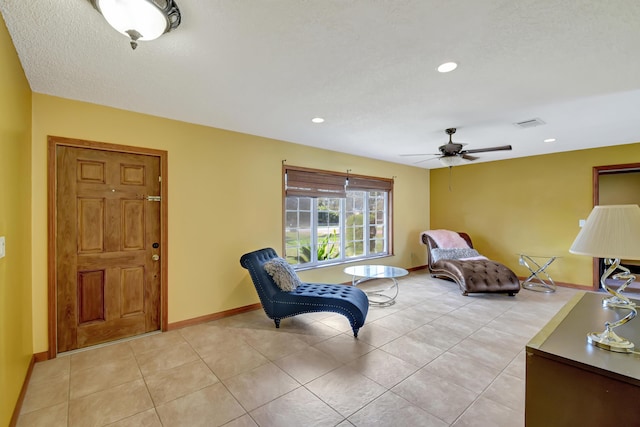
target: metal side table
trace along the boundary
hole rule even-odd
[[[546,270],[559,257],[555,256],[538,256],[523,254],[519,254],[519,264],[525,266],[531,273],[521,284],[521,288],[539,292],[551,293],[556,291],[556,284]],[[543,261],[538,262],[534,259],[542,260],[546,260],[545,264],[539,265]]]
[[[360,287],[367,295],[370,305],[383,307],[393,305],[398,294],[399,290],[398,282],[396,278],[408,275],[407,270],[401,268],[381,265],[360,265],[358,266],[351,266],[344,269],[345,274],[352,275],[352,285]],[[382,287],[369,284],[368,286],[362,286],[363,282],[376,280],[374,279],[389,279],[391,284],[387,283]]]

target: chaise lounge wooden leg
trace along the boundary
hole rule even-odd
[[[275,324],[276,328],[279,328],[280,327],[280,323],[281,319],[274,319]]]
[[[356,338],[358,337],[359,328],[352,328],[355,339]]]

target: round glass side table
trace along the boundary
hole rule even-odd
[[[398,281],[395,279],[409,274],[407,270],[401,268],[379,265],[360,265],[358,266],[351,266],[344,269],[345,273],[352,276],[352,285],[360,287],[367,295],[370,305],[383,306],[389,306],[394,304],[399,291]],[[384,286],[368,284],[367,286],[362,286],[363,282],[372,281],[376,279],[389,279],[391,283],[387,282]]]

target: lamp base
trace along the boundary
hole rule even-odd
[[[628,353],[632,353],[634,348],[634,344],[625,338],[619,336],[614,332],[608,328],[606,330],[600,333],[592,332],[587,335],[587,341],[594,346],[613,352]]]
[[[625,308],[630,309],[635,308],[636,304],[624,295],[622,293],[630,284],[634,282],[636,277],[632,274],[628,268],[620,265],[620,258],[614,259],[608,258],[604,260],[604,264],[610,266],[603,274],[600,281],[602,288],[606,290],[611,296],[603,299],[602,303],[604,307],[619,308]],[[609,287],[606,283],[607,278],[618,269],[622,270],[610,278],[616,280],[624,280],[627,281],[616,290]]]
[[[624,299],[615,295],[610,297],[603,299],[602,304],[605,307],[626,308],[635,307],[636,303],[628,299]]]

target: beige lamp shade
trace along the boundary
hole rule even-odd
[[[577,236],[569,252],[576,254],[602,258],[640,260],[640,207],[636,205],[604,205],[594,207],[585,224]]]

